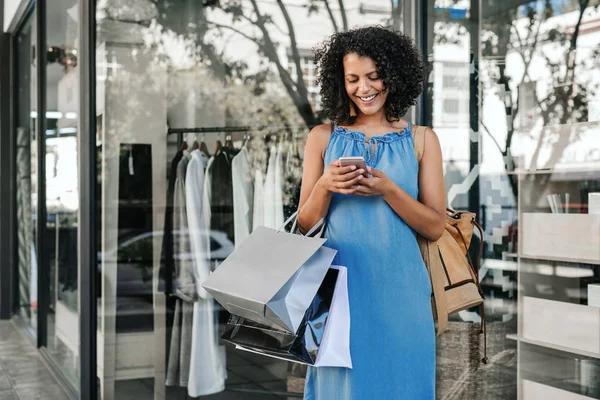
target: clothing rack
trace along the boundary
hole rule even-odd
[[[247,132],[252,129],[248,126],[228,126],[224,127],[206,127],[184,128],[168,128],[167,135],[175,134],[196,133],[213,133],[236,132]]]

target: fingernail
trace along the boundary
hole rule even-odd
[[[351,170],[355,170],[356,168],[357,167],[353,165],[352,167],[351,165]]]
[[[362,177],[364,176],[360,175],[358,176],[358,180],[360,180],[364,178]]]
[[[359,171],[362,175],[365,171],[364,169],[360,169]]]

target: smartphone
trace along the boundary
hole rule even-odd
[[[363,175],[367,176],[368,175],[367,170],[367,168],[365,160],[362,156],[351,156],[349,157],[341,157],[339,158],[340,166],[343,167],[354,165],[357,169],[363,169],[365,170],[365,174]]]

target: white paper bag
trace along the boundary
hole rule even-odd
[[[352,363],[350,351],[350,315],[347,280],[347,271],[346,267],[340,266],[330,266],[339,271],[329,316],[326,325],[323,339],[316,358],[315,367],[339,367],[352,368]]]

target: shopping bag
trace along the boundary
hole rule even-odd
[[[347,287],[347,272],[345,267],[332,266],[328,271],[310,305],[297,332],[293,333],[283,330],[274,329],[237,316],[232,315],[221,338],[230,343],[235,344],[238,349],[252,352],[276,358],[317,367],[340,367],[353,368],[350,353],[350,318]]]
[[[285,232],[283,228],[296,218],[297,212],[286,221],[283,227],[278,230],[262,227],[258,228],[227,257],[221,265],[202,283],[202,287],[208,292],[230,313],[268,327],[293,333],[297,332],[306,311],[325,276],[337,252],[324,246],[326,239],[311,236],[319,226],[323,227],[322,221],[313,228],[306,236]]]

